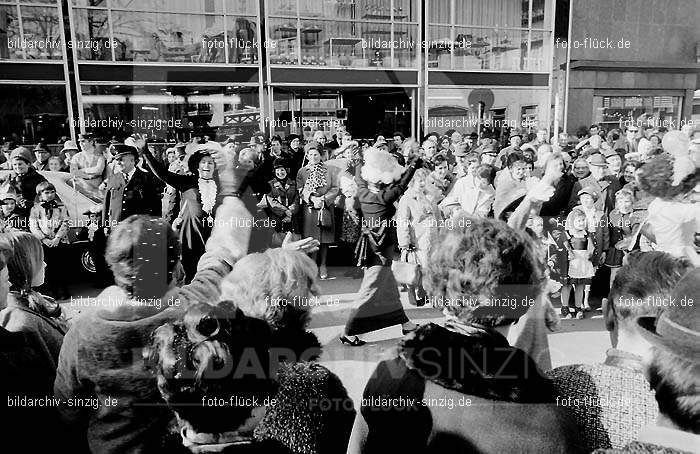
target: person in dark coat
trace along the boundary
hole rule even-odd
[[[569,204],[570,209],[579,204],[579,191],[584,188],[592,188],[596,190],[600,196],[596,203],[596,208],[601,210],[607,215],[615,208],[615,193],[621,189],[619,178],[604,174],[608,165],[603,155],[599,153],[594,153],[588,160],[591,173],[588,177],[581,179],[574,184],[571,194]]]
[[[153,173],[163,182],[179,191],[181,195],[181,204],[178,217],[173,221],[173,226],[179,233],[179,237],[182,247],[182,261],[186,277],[185,282],[190,283],[197,270],[197,262],[205,250],[205,244],[211,233],[215,210],[221,202],[221,197],[217,192],[217,186],[214,176],[216,165],[212,157],[212,152],[223,152],[220,143],[210,141],[204,144],[198,144],[190,150],[190,154],[186,159],[189,174],[182,175],[169,171],[150,151],[147,146],[142,147],[142,155]]]
[[[18,214],[27,218],[29,214],[36,198],[36,188],[38,184],[47,180],[32,166],[33,158],[31,153],[27,148],[19,147],[12,151],[10,158],[10,162],[12,166],[12,172],[0,181],[0,187],[7,192],[13,191],[17,194],[16,209]]]
[[[434,323],[422,325],[401,341],[393,359],[380,361],[364,390],[361,409],[356,418],[347,453],[353,454],[397,452],[428,453],[582,453],[575,425],[567,409],[557,405],[554,388],[538,366],[537,342],[532,336],[547,339],[539,327],[545,323],[546,297],[542,255],[534,239],[524,231],[508,227],[504,222],[486,218],[460,218],[461,222],[471,220],[469,229],[445,228],[441,231],[424,278],[427,292],[442,309],[446,319],[439,325]],[[532,302],[520,304],[525,299]]]
[[[107,287],[114,284],[111,273],[105,259],[105,254],[109,229],[102,223],[102,206],[97,204],[82,214],[88,216],[88,220],[87,224],[81,227],[78,233],[78,240],[90,242],[88,249],[94,265],[95,269],[94,285],[99,288]]]
[[[398,243],[395,225],[391,222],[396,210],[394,204],[405,191],[416,170],[424,165],[421,159],[413,159],[407,169],[400,166],[389,152],[370,148],[364,154],[364,163],[356,177],[357,187],[357,199],[363,219],[362,224],[362,236],[358,244],[359,256],[358,261],[361,266],[366,266],[361,287],[358,293],[359,307],[352,312],[346,324],[344,334],[340,337],[341,343],[359,347],[365,343],[357,335],[399,324],[405,333],[415,329],[415,324],[408,319],[401,305],[398,286],[391,269],[392,260]],[[355,336],[351,341],[347,336]]]
[[[134,214],[143,214],[155,216],[161,216],[161,204],[153,176],[136,167],[138,156],[136,148],[126,145],[115,145],[114,168],[114,173],[108,180],[104,202],[103,221],[111,228],[123,220]]]

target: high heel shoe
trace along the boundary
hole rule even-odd
[[[354,347],[361,346],[366,344],[366,341],[360,339],[356,336],[355,335],[353,340],[351,340],[347,337],[344,335],[338,337],[342,344],[346,344],[351,346]]]

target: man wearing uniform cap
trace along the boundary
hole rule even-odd
[[[138,152],[133,146],[125,145],[114,145],[114,174],[109,178],[104,199],[103,221],[111,228],[131,215],[138,214],[157,216],[161,216],[161,206],[157,189],[158,185],[152,175],[136,167],[136,163],[138,159]]]
[[[38,184],[46,180],[32,165],[34,158],[30,150],[24,147],[18,147],[12,151],[10,158],[10,162],[12,166],[12,172],[5,176],[0,182],[0,186],[9,191],[14,191],[17,195],[17,208],[18,214],[27,217],[34,203],[36,195],[36,188]]]
[[[590,188],[598,192],[599,197],[594,206],[608,215],[615,205],[615,193],[621,189],[621,185],[618,178],[606,174],[608,168],[608,164],[604,156],[600,152],[591,154],[587,160],[591,173],[590,175],[576,182],[573,187],[569,202],[569,210],[579,204],[579,191],[584,188]]]
[[[34,154],[37,160],[32,164],[37,170],[42,171],[49,171],[48,161],[51,156],[51,153],[43,142],[39,142],[34,149]]]

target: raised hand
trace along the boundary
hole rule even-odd
[[[315,239],[310,237],[300,240],[296,241],[292,241],[292,233],[288,232],[283,241],[282,246],[283,249],[292,250],[297,250],[306,253],[312,253],[318,251],[320,245],[319,241]]]

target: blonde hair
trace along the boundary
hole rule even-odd
[[[222,293],[221,299],[230,300],[248,316],[265,320],[275,329],[294,327],[305,328],[310,320],[310,311],[314,296],[318,295],[317,276],[317,267],[314,261],[302,252],[276,248],[260,253],[249,254],[235,264],[232,270],[224,279],[221,286]]]

